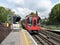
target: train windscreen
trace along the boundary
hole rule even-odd
[[[37,23],[39,27],[40,25],[41,22],[39,21],[41,21],[40,16],[37,20]]]
[[[28,24],[31,28],[32,24],[32,17],[29,17],[28,20]]]
[[[32,17],[29,17],[28,20],[28,24],[32,24]]]

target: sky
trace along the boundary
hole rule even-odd
[[[16,13],[14,14],[16,14],[20,15],[22,19],[24,19],[26,15],[27,15],[32,12],[34,12],[34,14],[37,10],[39,16],[42,18],[46,17],[47,19],[49,16],[49,14],[51,10],[54,5],[60,3],[60,0],[0,0],[0,6],[2,6],[10,9]]]

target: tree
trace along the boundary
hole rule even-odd
[[[0,21],[3,22],[7,21],[7,17],[8,15],[12,15],[14,13],[9,9],[4,7],[0,7]]]
[[[52,24],[60,24],[60,4],[56,4],[52,9],[49,15],[49,23]]]

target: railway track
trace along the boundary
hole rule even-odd
[[[41,29],[40,33],[36,34],[33,34],[32,36],[37,43],[39,45],[60,45],[60,36],[51,32],[42,30]]]
[[[49,38],[54,40],[60,43],[60,35],[47,31],[41,30],[40,33],[41,33],[48,37]]]

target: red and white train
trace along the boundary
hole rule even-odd
[[[38,16],[28,16],[27,18],[26,16],[25,23],[23,23],[23,25],[27,31],[29,31],[31,33],[35,32],[39,32],[41,29],[41,18]]]

